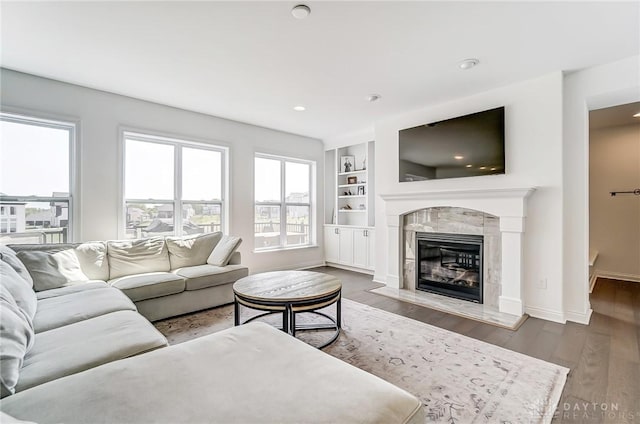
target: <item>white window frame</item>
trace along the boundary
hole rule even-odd
[[[253,216],[253,226],[255,227],[256,214],[255,210],[257,206],[278,206],[280,209],[280,237],[278,246],[260,247],[256,245],[255,229],[253,230],[254,234],[254,252],[260,252],[295,249],[312,247],[316,247],[316,221],[315,206],[316,202],[315,198],[316,186],[316,161],[278,155],[256,152],[254,155],[254,164],[253,195],[254,199]],[[255,158],[260,158],[280,161],[280,202],[258,202],[255,198]],[[309,203],[300,203],[286,202],[286,162],[309,165]],[[287,206],[309,206],[309,238],[308,243],[304,244],[286,245],[287,231],[286,210]]]
[[[139,203],[172,204],[174,209],[174,233],[177,237],[182,235],[183,230],[182,207],[184,203],[191,204],[220,204],[221,231],[226,234],[229,228],[228,197],[228,175],[229,151],[228,147],[202,140],[196,140],[186,137],[167,136],[152,132],[121,128],[120,133],[120,180],[119,187],[121,211],[119,215],[119,226],[118,233],[120,238],[125,238],[127,203]],[[174,195],[173,199],[129,199],[125,197],[126,140],[130,140],[174,146]],[[182,198],[182,148],[191,148],[219,152],[221,156],[221,200],[191,200]]]
[[[69,183],[68,187],[69,193],[68,197],[36,196],[8,193],[0,197],[0,201],[33,203],[38,202],[46,203],[61,202],[67,202],[68,206],[67,208],[68,218],[66,239],[61,241],[69,243],[75,241],[79,234],[79,222],[76,222],[76,217],[80,216],[77,206],[79,202],[73,201],[77,196],[78,187],[76,158],[79,157],[77,138],[79,131],[79,121],[63,119],[51,119],[40,114],[27,111],[17,110],[14,113],[11,108],[5,107],[4,109],[9,111],[0,112],[0,121],[3,121],[55,129],[60,129],[68,131],[69,137],[68,144],[69,166]],[[48,243],[46,237],[44,242]]]

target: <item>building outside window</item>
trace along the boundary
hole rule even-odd
[[[264,250],[311,245],[313,241],[313,212],[312,205],[315,162],[261,154],[256,154],[255,158],[254,183],[255,207],[254,240],[256,250]]]
[[[221,231],[225,230],[226,167],[227,149],[223,147],[158,136],[124,131],[123,135],[124,143],[124,234],[125,238],[137,238],[161,235],[185,235]]]
[[[73,154],[75,142],[75,124],[8,113],[0,113],[0,209],[0,244],[33,243],[63,243],[71,240],[73,169],[74,165]]]

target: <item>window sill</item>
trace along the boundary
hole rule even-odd
[[[264,253],[268,253],[284,251],[300,250],[303,249],[316,248],[320,247],[316,244],[311,244],[307,245],[296,246],[280,247],[260,249],[255,249],[251,252],[257,254]]]

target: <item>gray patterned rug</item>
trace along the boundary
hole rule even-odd
[[[419,397],[424,405],[428,423],[545,423],[550,422],[564,386],[568,369],[407,318],[348,300],[343,298],[343,331],[336,342],[324,349],[325,352],[384,379]],[[219,308],[157,322],[156,326],[173,345],[233,326],[233,306]],[[314,343],[327,336],[327,332],[307,333],[308,342]]]

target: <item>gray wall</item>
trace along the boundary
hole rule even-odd
[[[77,171],[79,185],[76,192],[77,215],[74,228],[76,241],[119,238],[119,217],[121,213],[119,163],[121,154],[119,130],[124,127],[200,140],[207,140],[218,145],[228,146],[230,151],[229,233],[243,237],[241,248],[244,263],[250,266],[251,272],[318,265],[323,262],[322,248],[316,247],[297,249],[292,251],[253,253],[253,160],[255,152],[271,153],[317,161],[317,190],[315,216],[321,220],[323,208],[323,186],[324,148],[320,140],[291,134],[87,88],[0,68],[1,103],[4,110],[79,122]],[[318,245],[322,245],[322,231],[318,231]]]

